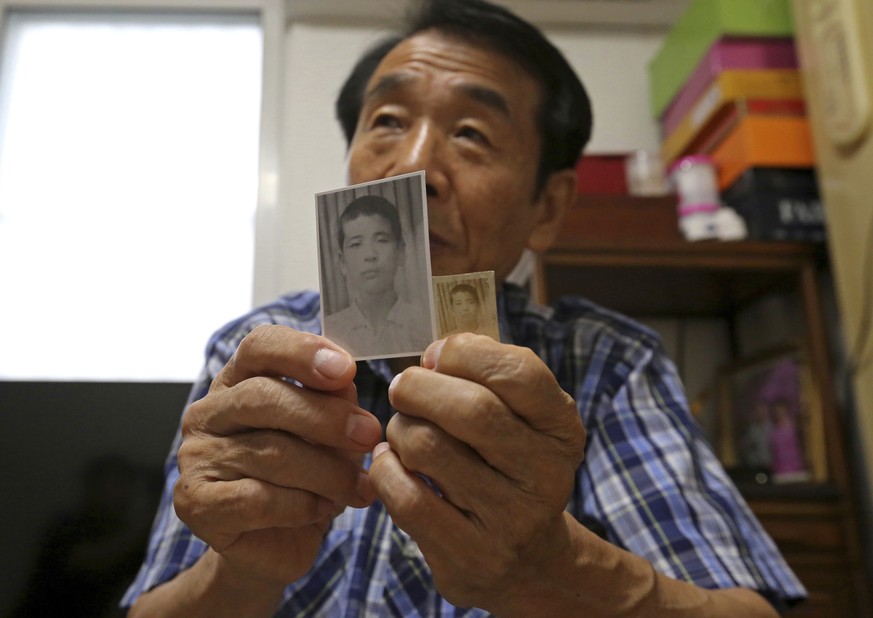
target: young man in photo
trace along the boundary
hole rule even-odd
[[[457,325],[458,332],[468,332],[476,334],[484,334],[479,332],[480,327],[479,318],[480,303],[476,290],[468,284],[459,284],[452,289],[449,294],[451,309]]]
[[[469,283],[458,283],[451,288],[448,294],[449,307],[451,312],[451,318],[448,331],[445,335],[461,333],[469,333],[489,336],[499,341],[499,334],[496,321],[485,314],[482,300],[479,293],[475,287]]]
[[[403,263],[405,246],[400,220],[395,205],[385,198],[377,195],[357,197],[342,211],[339,222],[340,269],[348,284],[350,303],[348,307],[325,317],[325,334],[355,357],[394,356],[404,353],[408,355],[425,349],[431,340],[428,316],[413,304],[401,299],[396,289],[396,274]]]

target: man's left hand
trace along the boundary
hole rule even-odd
[[[497,609],[514,596],[536,587],[550,561],[568,550],[564,510],[573,488],[575,473],[584,456],[585,434],[574,400],[561,389],[550,369],[529,349],[497,343],[488,337],[463,334],[433,343],[423,355],[421,366],[409,368],[396,378],[389,390],[391,404],[398,411],[387,426],[388,445],[379,445],[370,472],[371,483],[396,523],[416,541],[431,568],[439,592],[456,605]]]

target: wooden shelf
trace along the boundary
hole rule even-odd
[[[577,241],[571,244],[565,240],[541,257],[540,282],[551,297],[570,294],[580,294],[615,310],[637,316],[680,316],[697,317],[730,315],[749,302],[765,294],[796,288],[798,275],[806,266],[822,263],[824,252],[820,245],[809,243],[724,242],[649,241],[638,244],[590,241]]]
[[[551,297],[577,293],[615,310],[635,316],[685,316],[689,317],[730,316],[747,303],[765,294],[797,287],[797,275],[808,265],[816,266],[824,263],[825,251],[821,244],[799,242],[713,241],[688,242],[679,234],[675,196],[637,197],[615,194],[579,195],[549,252],[542,256],[538,281]],[[536,290],[540,298],[544,299],[544,291]]]
[[[870,615],[871,608],[859,540],[860,530],[845,446],[845,432],[836,405],[818,275],[826,263],[826,249],[818,243],[787,242],[721,241],[686,242],[678,233],[674,198],[630,198],[626,196],[581,196],[551,250],[540,256],[533,284],[534,295],[546,304],[563,295],[581,295],[607,307],[636,317],[723,317],[732,325],[737,313],[754,300],[776,292],[796,293],[803,310],[803,331],[796,334],[805,347],[823,415],[828,481],[817,485],[777,486],[740,486],[749,503],[810,592],[810,602],[788,613],[793,616],[840,615]]]

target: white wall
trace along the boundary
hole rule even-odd
[[[661,34],[637,32],[599,32],[591,30],[568,31],[562,30],[557,32],[546,30],[551,39],[567,57],[585,84],[592,102],[594,117],[594,131],[587,153],[620,153],[642,148],[655,148],[659,146],[656,123],[650,116],[649,105],[647,65],[658,49],[663,38]]]
[[[343,81],[360,53],[378,37],[378,30],[365,28],[317,26],[306,24],[296,24],[289,27],[285,50],[285,124],[282,139],[281,207],[281,241],[277,249],[282,254],[277,266],[280,270],[278,276],[270,279],[279,282],[281,289],[267,290],[265,296],[259,298],[256,291],[256,302],[266,301],[285,290],[318,289],[315,205],[315,193],[342,187],[345,183],[345,145],[340,128],[334,117],[334,99]]]
[[[314,23],[296,22],[288,27],[285,51],[285,124],[283,142],[280,236],[278,274],[263,280],[276,282],[277,288],[256,290],[255,302],[264,302],[285,291],[309,288],[318,289],[314,193],[341,187],[345,181],[345,146],[333,113],[333,101],[339,87],[359,54],[377,39],[382,30],[376,25],[357,26],[319,21]],[[656,126],[649,117],[647,64],[664,36],[656,32],[601,31],[581,29],[544,30],[566,55],[589,88],[595,115],[594,134],[588,152],[623,152],[638,148],[652,148],[657,146]]]

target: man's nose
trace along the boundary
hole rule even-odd
[[[427,120],[420,120],[406,134],[396,153],[392,175],[396,175],[424,170],[426,174],[427,191],[428,195],[437,195],[442,193],[442,187],[445,181],[443,142],[437,127]]]
[[[435,160],[436,140],[436,133],[431,124],[424,120],[415,124],[402,141],[397,157],[396,165],[401,171],[398,173],[404,173],[426,169]]]

